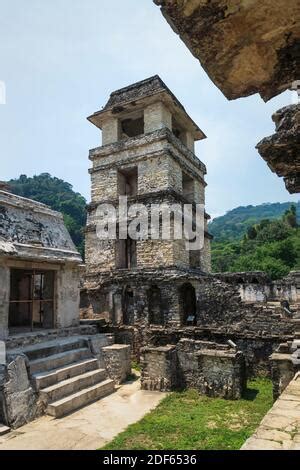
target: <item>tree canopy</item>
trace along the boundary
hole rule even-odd
[[[272,219],[263,219],[259,222],[247,227],[243,237],[238,240],[230,237],[226,240],[223,235],[221,240],[212,242],[212,266],[214,272],[223,272],[227,271],[231,272],[260,270],[266,272],[273,279],[281,278],[289,273],[290,270],[300,268],[300,230],[297,223],[297,215],[296,206],[292,204],[284,211],[282,217],[276,220]]]

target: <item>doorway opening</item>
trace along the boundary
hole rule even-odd
[[[196,297],[195,288],[190,283],[186,283],[181,286],[180,291],[180,316],[182,325],[191,325],[191,326],[196,324]]]
[[[28,331],[32,331],[36,328],[54,328],[54,299],[55,271],[16,269],[11,269],[10,282],[9,322],[9,332]]]
[[[151,324],[159,325],[162,325],[164,322],[163,317],[162,306],[161,295],[161,291],[158,286],[152,286],[147,293],[148,299],[149,322]]]

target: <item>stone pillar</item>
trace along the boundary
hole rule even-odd
[[[112,294],[113,310],[113,314],[111,319],[113,322],[113,324],[122,324],[123,318],[122,296],[122,292],[118,290]]]
[[[168,346],[154,347],[146,347],[142,349],[142,354],[141,363],[142,367],[141,380],[141,387],[143,390],[166,391],[173,390],[177,385],[177,359],[176,346],[172,345],[166,345]]]
[[[185,131],[185,140],[187,148],[194,153],[195,153],[195,143],[194,138],[191,133],[192,132],[187,131],[186,133]]]
[[[270,357],[271,365],[271,374],[273,385],[273,398],[275,402],[288,385],[293,378],[295,374],[296,370],[293,364],[291,355],[287,346],[287,344],[285,349],[285,344],[281,344],[277,352],[273,353]]]
[[[9,269],[3,264],[0,268],[0,340],[5,340],[8,336],[8,326],[9,308],[10,286],[10,273]]]
[[[145,134],[160,129],[167,127],[168,129],[172,130],[172,115],[162,102],[158,102],[150,105],[145,108],[144,113],[144,130]]]
[[[57,295],[57,302],[56,309],[57,313],[56,324],[57,328],[65,328],[79,325],[79,321],[80,285],[80,272],[77,266],[67,265],[66,265],[57,272],[57,279],[56,283]]]
[[[108,375],[117,385],[125,381],[131,373],[131,362],[130,345],[118,344],[112,344],[114,345],[103,347],[102,352],[104,360],[105,367],[108,373]]]
[[[102,129],[102,146],[114,143],[120,140],[120,124],[118,119],[116,118],[111,118],[104,123]]]

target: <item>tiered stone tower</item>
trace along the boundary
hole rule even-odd
[[[86,290],[95,313],[106,314],[108,320],[114,323],[132,324],[142,319],[154,323],[165,324],[169,322],[184,323],[188,316],[192,317],[196,302],[195,289],[191,283],[184,283],[186,292],[180,301],[179,291],[175,289],[174,280],[181,282],[197,278],[210,271],[210,236],[207,231],[207,220],[209,216],[205,214],[205,233],[203,249],[198,251],[186,251],[184,240],[130,240],[100,240],[96,233],[96,211],[99,203],[110,203],[117,207],[119,196],[128,196],[128,204],[141,203],[148,207],[152,204],[196,203],[205,205],[205,181],[206,167],[194,154],[194,142],[205,138],[204,134],[187,114],[184,108],[157,75],[112,93],[105,107],[87,119],[102,130],[102,146],[90,151],[89,158],[93,162],[90,170],[92,187],[86,233]],[[182,302],[189,305],[182,308]]]

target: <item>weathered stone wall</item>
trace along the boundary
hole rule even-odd
[[[26,357],[22,355],[18,355],[16,356],[8,357],[8,361],[7,365],[2,372],[2,379],[0,375],[0,413],[5,424],[13,428],[17,428],[32,420],[39,415],[39,410],[37,402],[38,398],[31,385],[28,376],[26,364]]]
[[[131,361],[130,346],[122,344],[114,344],[110,346],[106,346],[102,348],[102,353],[105,366],[109,377],[114,380],[117,385],[125,381],[131,373]]]
[[[291,271],[289,275],[279,280],[273,281],[268,277],[266,273],[258,271],[258,272],[221,273],[214,274],[215,278],[238,287],[238,288],[242,301],[249,302],[283,301],[284,300],[297,303],[300,299],[300,273],[297,271]]]
[[[164,391],[170,391],[175,389],[178,387],[177,372],[177,354],[175,346],[165,345],[167,346],[155,347],[147,347],[143,348],[142,353],[141,368],[142,366],[141,381],[141,388],[145,390]]]
[[[10,280],[9,271],[8,267],[4,265],[4,262],[0,259],[0,271],[0,340],[4,340],[8,335],[8,321],[9,307],[10,285]]]
[[[292,380],[296,373],[300,371],[300,334],[298,331],[294,336],[293,341],[288,341],[284,343],[281,343],[274,353],[270,356],[272,373],[273,391],[274,400],[276,400],[285,389],[290,382]]]
[[[3,248],[4,243],[9,244],[15,252],[6,254],[21,258],[30,257],[37,252],[36,257],[48,261],[53,257],[57,260],[61,257],[80,264],[81,259],[64,224],[62,214],[54,211],[44,204],[6,192],[0,190],[0,211],[1,215],[0,224],[0,253],[5,255],[7,250]],[[47,251],[48,248],[54,251]],[[56,248],[59,252],[54,252]]]
[[[116,335],[118,342],[132,344],[132,354],[139,359],[141,348],[150,342],[155,346],[164,346],[168,344],[177,344],[181,338],[191,338],[197,340],[210,340],[225,344],[230,339],[234,341],[245,356],[248,376],[259,375],[270,376],[271,372],[269,357],[284,339],[288,340],[292,338],[296,325],[296,319],[283,317],[281,309],[267,307],[263,304],[257,304],[245,303],[241,300],[238,287],[231,284],[227,284],[212,277],[200,276],[194,278],[190,271],[188,282],[195,288],[196,302],[196,316],[194,325],[187,326],[183,324],[183,309],[180,287],[187,282],[184,276],[181,280],[179,272],[172,275],[165,269],[163,277],[159,269],[154,272],[134,275],[132,271],[124,275],[126,284],[131,286],[132,292],[131,308],[132,313],[130,324],[124,326],[123,320],[122,290],[118,295],[121,299],[119,303],[118,325],[114,322],[113,330]],[[147,294],[152,284],[160,288],[160,324],[151,324]],[[114,290],[123,277],[116,276]],[[170,275],[172,280],[167,280]]]
[[[244,357],[241,351],[237,352],[231,349],[227,346],[209,342],[196,341],[188,339],[181,339],[177,346],[177,350],[179,369],[184,387],[195,388],[202,394],[214,397],[218,396],[231,399],[239,399],[246,385],[246,378]]]
[[[194,189],[193,200],[197,203],[204,203],[204,191],[205,185],[204,178],[205,168],[192,152],[177,139],[167,127],[145,135],[132,138],[92,150],[90,156],[94,167],[90,170],[92,183],[92,202],[89,209],[86,236],[86,257],[87,273],[117,268],[117,257],[116,244],[114,240],[107,241],[99,240],[96,234],[96,211],[98,202],[110,202],[117,208],[118,198],[118,170],[123,170],[127,168],[137,167],[137,196],[130,198],[128,206],[134,203],[144,203],[150,208],[150,204],[171,204],[184,202],[182,180],[184,171],[194,182]],[[165,265],[189,266],[189,254],[181,240],[170,241],[145,240],[137,242],[137,266],[142,267]],[[207,237],[202,252],[203,269],[210,270],[210,241]],[[176,201],[175,194],[183,199]]]
[[[144,113],[145,133],[153,132],[158,129],[167,127],[172,131],[172,117],[171,113],[167,108],[162,102],[155,102],[145,108]]]
[[[236,399],[240,398],[246,383],[246,379],[243,354],[230,349],[225,345],[220,345],[210,342],[196,341],[189,339],[181,339],[176,346],[169,345],[157,347],[146,347],[142,349],[142,359],[141,363],[142,367],[141,384],[142,388],[148,390],[159,390],[164,391],[173,390],[177,388],[195,388],[202,394],[214,397],[220,397],[230,399]]]
[[[55,321],[59,327],[64,327],[79,324],[79,283],[81,258],[74,245],[64,223],[62,214],[54,211],[45,205],[35,201],[2,191],[0,191],[0,338],[7,338],[9,321],[10,275],[11,269],[21,269],[51,271],[55,272],[54,305],[58,308],[54,313]]]
[[[89,344],[89,346],[93,355],[97,358],[99,362],[99,366],[104,368],[106,367],[105,362],[103,351],[103,348],[108,346],[112,346],[114,343],[114,336],[111,334],[103,334],[98,334],[92,335],[88,338]]]
[[[80,282],[80,272],[77,267],[65,265],[57,274],[57,328],[65,328],[79,325]]]

